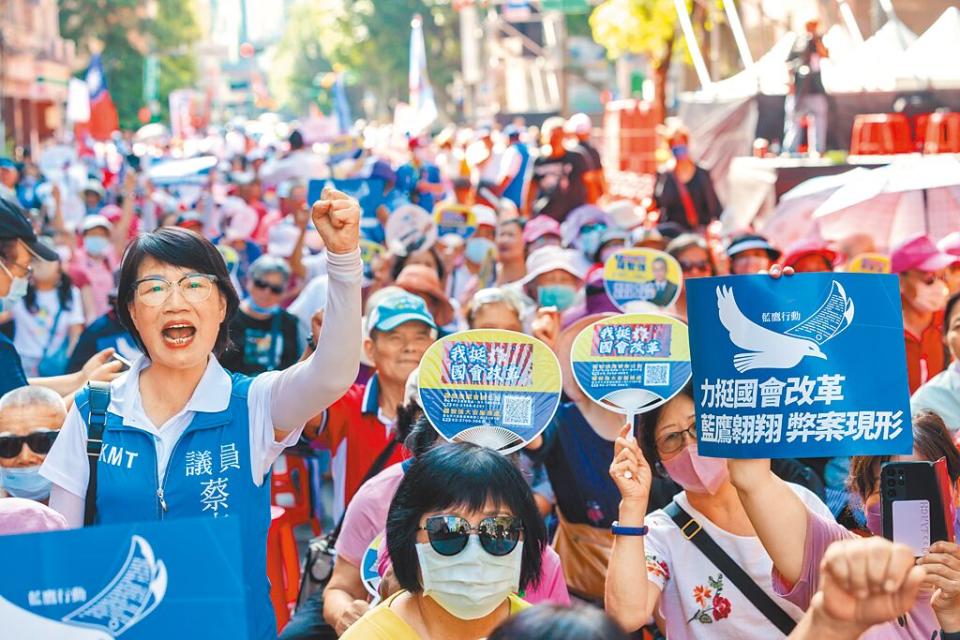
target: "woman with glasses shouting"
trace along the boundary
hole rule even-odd
[[[692,390],[689,386],[671,400],[647,414],[638,440],[632,437],[632,426],[625,426],[615,444],[615,457],[609,472],[621,493],[619,517],[612,528],[615,538],[606,581],[605,607],[619,624],[631,632],[654,619],[670,640],[697,639],[768,639],[785,637],[783,626],[801,618],[803,610],[784,601],[770,602],[780,608],[778,614],[753,593],[745,596],[743,584],[751,581],[757,591],[773,598],[771,578],[772,561],[760,541],[729,477],[726,459],[701,457],[697,450],[697,432]],[[654,473],[667,476],[684,488],[666,508],[645,515]],[[796,484],[788,485],[810,510],[832,520],[829,510],[812,492]],[[699,546],[706,534],[728,559],[727,563],[714,552],[708,557]],[[735,578],[728,574],[730,565],[741,568],[742,576]],[[645,567],[646,580],[637,575]],[[779,627],[768,615],[780,620]]]
[[[500,623],[528,606],[518,595],[539,581],[546,532],[529,487],[521,474],[509,460],[495,451],[464,443],[444,444],[414,459],[398,487],[389,510],[386,529],[386,542],[396,580],[402,589],[365,614],[341,636],[346,640],[404,640],[452,638],[471,640],[487,637]]]
[[[50,503],[72,526],[195,517],[231,517],[239,519],[243,549],[243,578],[248,594],[248,626],[254,639],[276,638],[276,627],[266,573],[266,540],[270,519],[270,484],[266,482],[272,463],[284,448],[296,442],[305,422],[342,395],[352,383],[359,368],[361,263],[358,245],[359,205],[346,195],[329,189],[313,207],[312,216],[328,251],[329,290],[324,329],[313,355],[281,372],[271,372],[252,378],[225,371],[217,360],[229,341],[228,328],[239,302],[220,252],[202,236],[180,228],[167,228],[136,238],[126,251],[121,267],[117,306],[120,318],[145,355],[132,363],[129,372],[112,383],[105,415],[95,409],[102,395],[88,388],[81,392],[40,472],[53,483]],[[100,445],[90,437],[93,464],[88,465],[88,432],[105,418]]]
[[[250,295],[240,303],[238,312],[230,323],[230,333],[232,344],[223,355],[220,362],[227,370],[248,375],[255,375],[268,371],[285,369],[298,361],[301,352],[298,319],[281,307],[280,303],[287,289],[292,269],[283,258],[267,255],[259,258],[252,263],[249,269],[246,288]]]

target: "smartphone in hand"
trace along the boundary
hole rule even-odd
[[[955,541],[951,503],[950,483],[945,457],[935,462],[924,461],[888,462],[882,466],[880,476],[881,507],[883,536],[894,542],[904,544],[912,548],[916,557],[925,556],[929,551],[929,547],[936,541]]]

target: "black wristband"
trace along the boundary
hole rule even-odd
[[[960,631],[950,632],[946,632],[941,629],[939,639],[942,640],[960,640]]]

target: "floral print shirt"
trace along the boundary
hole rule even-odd
[[[670,640],[768,640],[784,637],[770,621],[744,597],[728,578],[724,575],[690,542],[682,534],[671,518],[661,510],[647,515],[646,524],[650,529],[645,541],[648,580],[661,591],[659,610],[667,625],[666,634]],[[802,615],[802,609],[774,595],[771,578],[772,562],[757,537],[736,536],[718,528],[690,505],[684,492],[674,497],[680,506],[698,520],[703,528],[726,553],[732,558],[797,621]],[[829,510],[813,493],[797,485],[790,485],[812,511],[831,517]]]

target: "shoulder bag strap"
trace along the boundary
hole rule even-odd
[[[678,526],[683,536],[697,547],[737,588],[765,617],[785,635],[789,635],[797,624],[786,611],[769,596],[713,539],[702,527],[700,523],[673,500],[664,510]]]
[[[88,399],[86,420],[87,426],[87,452],[89,467],[89,477],[85,499],[84,526],[89,526],[93,524],[96,518],[97,472],[97,465],[103,443],[103,436],[110,399],[110,386],[108,382],[87,382]]]
[[[46,358],[49,350],[56,336],[57,329],[63,310],[63,305],[61,304],[58,309],[57,313],[55,315],[46,344],[43,349],[41,359]],[[68,340],[68,336],[64,336],[64,340]]]
[[[384,469],[400,441],[396,438],[392,438],[374,461],[362,480],[360,484],[361,486]],[[331,547],[336,543],[342,528],[345,517],[346,509],[344,509],[334,530],[328,537],[328,541]]]

